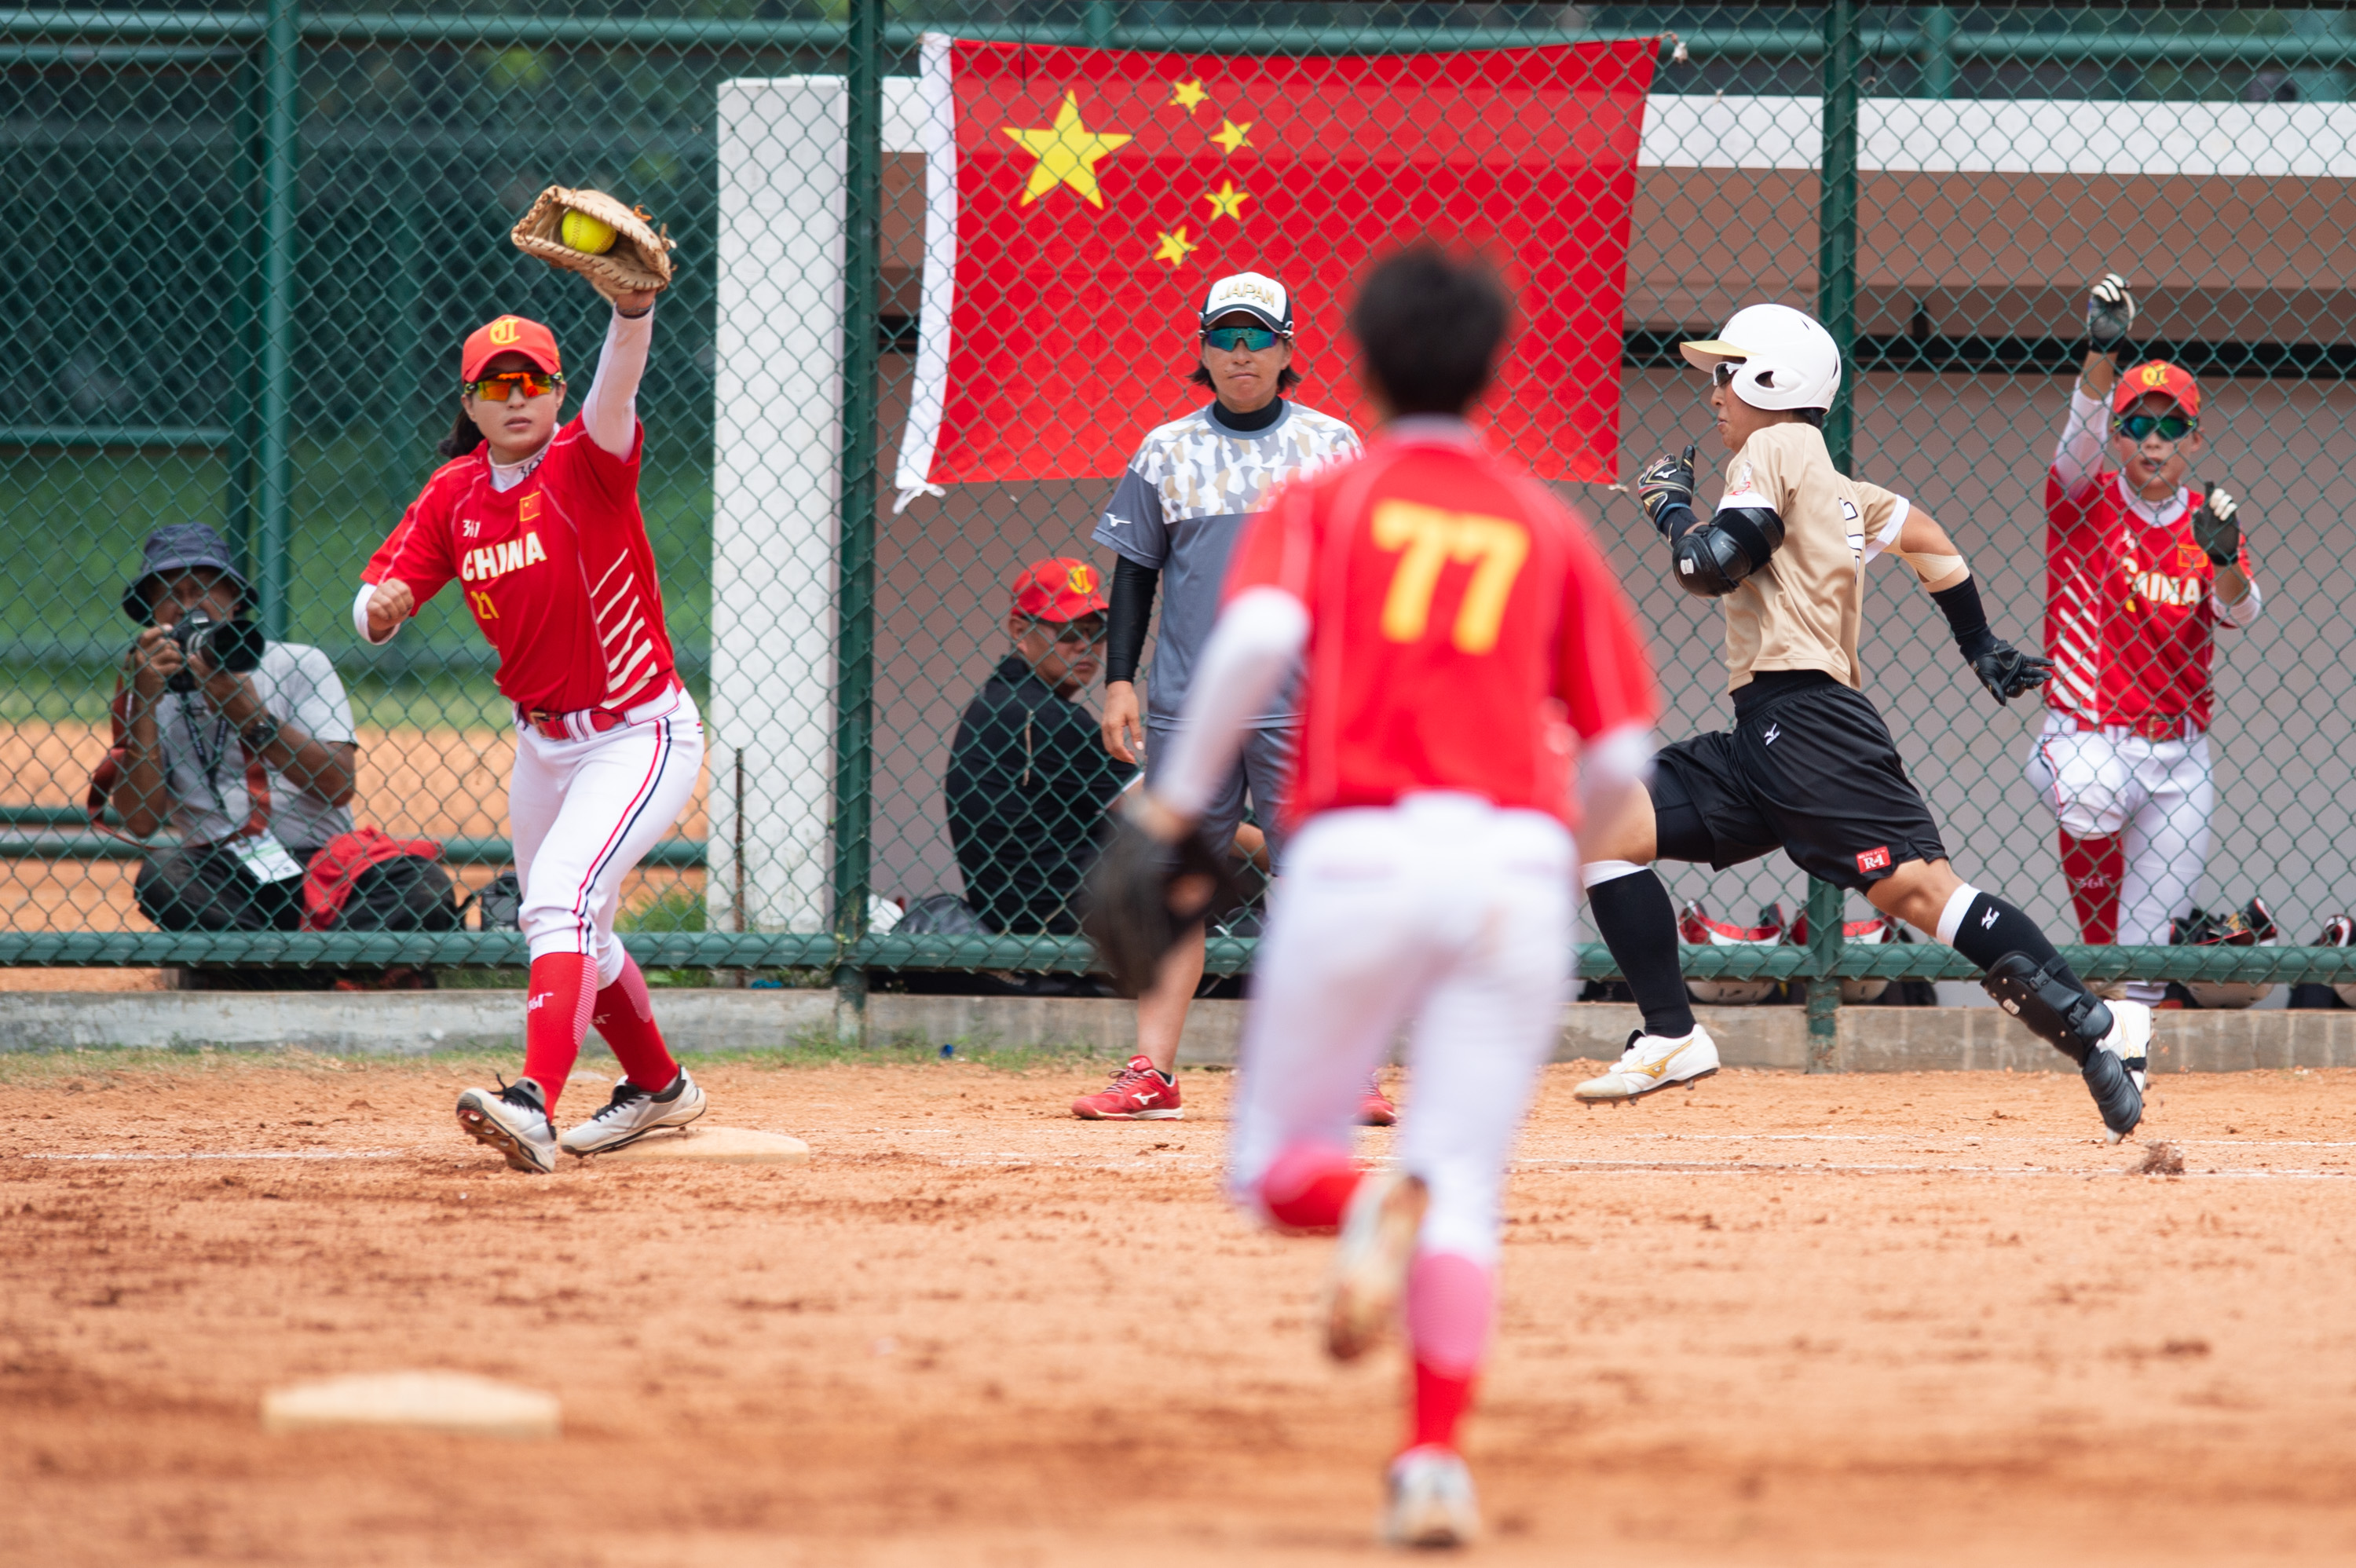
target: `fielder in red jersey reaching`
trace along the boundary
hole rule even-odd
[[[1574,757],[1591,807],[1616,813],[1645,772],[1655,707],[1651,672],[1622,594],[1579,519],[1530,477],[1488,453],[1462,414],[1487,382],[1508,317],[1505,297],[1485,272],[1417,250],[1376,268],[1352,315],[1366,388],[1387,423],[1361,458],[1288,485],[1246,528],[1166,770],[1130,811],[1138,828],[1172,842],[1193,829],[1232,766],[1247,726],[1296,664],[1305,665],[1298,759],[1286,808],[1296,835],[1259,955],[1244,1042],[1228,1179],[1234,1198],[1287,1231],[1340,1232],[1324,1317],[1328,1351],[1345,1360],[1373,1346],[1403,1306],[1413,1363],[1412,1429],[1389,1470],[1385,1536],[1398,1544],[1445,1546],[1471,1539],[1478,1519],[1456,1433],[1491,1333],[1505,1165],[1568,994],[1576,882]],[[1352,1156],[1352,1127],[1365,1077],[1409,1019],[1413,1094],[1393,1170],[1367,1173]]]
[[[564,380],[555,337],[541,323],[503,315],[468,336],[461,353],[461,411],[440,468],[366,568],[353,615],[363,636],[381,644],[425,601],[455,580],[498,660],[498,687],[515,707],[518,745],[509,790],[510,828],[522,894],[520,921],[531,958],[523,1075],[499,1091],[470,1088],[457,1101],[461,1127],[527,1173],[552,1171],[559,1149],[587,1157],[701,1115],[704,1093],[666,1050],[641,973],[613,931],[622,879],[679,818],[698,778],[704,744],[699,714],[674,671],[657,573],[637,495],[644,436],[634,404],[652,339],[652,293],[618,295],[594,382],[577,418],[559,428]],[[593,1021],[625,1070],[605,1107],[558,1137],[552,1115]]]
[[[2124,279],[2109,273],[2088,291],[2089,348],[2047,479],[2049,584],[2045,647],[2054,665],[2045,723],[2027,759],[2027,773],[2058,819],[2061,856],[2085,943],[2167,943],[2172,921],[2189,912],[2210,848],[2216,795],[2208,735],[2214,700],[2212,669],[2217,631],[2252,625],[2263,608],[2244,535],[2252,515],[2222,485],[2190,485],[2190,464],[2204,451],[2201,391],[2190,374],[2168,361],[2146,360],[2121,375],[2114,356],[2128,345],[2136,305]],[[2164,983],[2130,981],[2127,998],[2166,1007]]]

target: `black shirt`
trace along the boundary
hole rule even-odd
[[[1077,705],[1057,695],[1018,653],[1004,659],[968,707],[958,729],[944,786],[949,835],[966,887],[966,901],[985,924],[1003,934],[1071,934],[1076,932],[1076,895],[1102,839],[1105,810],[1135,772],[1106,752],[1097,721]]]

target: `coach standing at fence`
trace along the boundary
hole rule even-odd
[[[2190,462],[2202,452],[2201,392],[2191,375],[2169,362],[2148,361],[2120,376],[2113,355],[2126,344],[2136,308],[2124,279],[2110,273],[2091,289],[2087,308],[2091,342],[2047,481],[2049,574],[2045,651],[2054,663],[2045,724],[2028,758],[2027,773],[2059,818],[2061,856],[2085,943],[2165,944],[2171,919],[2187,912],[2211,846],[2215,794],[2207,731],[2215,701],[2211,673],[2216,627],[2247,627],[2261,611],[2233,497],[2220,485],[2188,487]],[[2158,1004],[2166,986],[2139,980],[2126,987],[2127,999]]]
[[[1143,763],[1150,785],[1166,757],[1196,660],[1216,615],[1231,548],[1248,517],[1276,486],[1333,461],[1357,455],[1362,443],[1347,423],[1283,398],[1301,378],[1293,368],[1293,301],[1282,283],[1259,273],[1241,272],[1216,280],[1202,303],[1191,381],[1215,393],[1212,403],[1149,432],[1121,478],[1093,539],[1119,553],[1110,597],[1102,731],[1107,750],[1122,763]],[[1104,1092],[1074,1101],[1074,1114],[1087,1119],[1174,1119],[1183,1114],[1173,1072],[1185,1019],[1205,964],[1204,935],[1199,929],[1166,960],[1157,983],[1138,1000],[1138,1051]],[[1288,687],[1251,720],[1237,763],[1207,805],[1200,827],[1215,850],[1226,852],[1242,818],[1248,794],[1276,864],[1281,849],[1276,808],[1292,757],[1293,695]],[[1158,583],[1162,589],[1162,617],[1144,705],[1135,686]]]
[[[637,498],[644,439],[635,403],[653,338],[654,292],[608,291],[613,308],[594,380],[575,420],[559,426],[564,386],[557,342],[544,324],[502,315],[466,337],[461,354],[461,408],[441,466],[367,567],[354,613],[363,636],[381,644],[443,586],[458,580],[468,609],[498,656],[498,687],[515,707],[517,743],[508,803],[530,960],[522,1076],[499,1091],[467,1089],[456,1103],[460,1126],[524,1172],[552,1172],[560,1148],[585,1157],[700,1116],[705,1095],[666,1050],[641,972],[613,933],[622,879],[676,822],[695,786],[704,747],[701,716],[674,669],[657,570]],[[625,1070],[607,1105],[558,1138],[551,1116],[593,1020]]]

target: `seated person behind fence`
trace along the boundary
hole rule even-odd
[[[1077,700],[1098,673],[1107,605],[1097,570],[1081,560],[1056,557],[1030,565],[1014,581],[1014,603],[1005,623],[1015,645],[964,711],[945,782],[948,821],[969,908],[991,931],[1013,934],[1072,934],[1077,930],[1074,901],[1100,840],[1105,809],[1135,771],[1107,755],[1096,722]]]
[[[134,896],[143,913],[163,930],[294,930],[302,921],[304,866],[330,838],[351,830],[357,750],[349,703],[327,655],[315,646],[274,641],[261,649],[257,666],[227,652],[213,659],[202,645],[187,658],[174,631],[198,615],[227,623],[252,609],[251,591],[215,530],[192,522],[158,528],[145,542],[142,573],[123,593],[123,608],[143,628],[125,657],[114,700],[115,744],[93,781],[133,834],[145,840],[168,823],[181,841],[151,850],[134,880]]]

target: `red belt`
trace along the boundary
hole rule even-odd
[[[2078,732],[2094,732],[2115,728],[2125,729],[2136,738],[2156,742],[2181,741],[2198,731],[2190,718],[2150,715],[2137,720],[2105,723],[2082,717],[2073,718]]]

